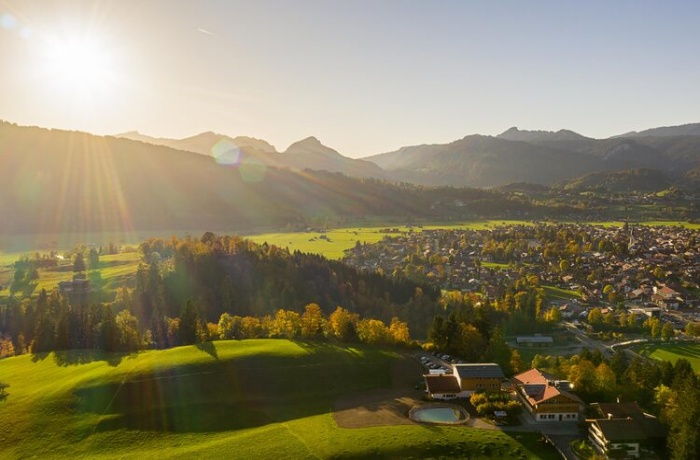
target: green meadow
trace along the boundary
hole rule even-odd
[[[8,358],[0,361],[0,381],[9,384],[7,399],[0,403],[0,458],[48,457],[131,458],[427,458],[558,458],[538,443],[538,434],[518,433],[514,438],[502,431],[414,424],[360,428],[338,428],[331,407],[340,396],[391,386],[391,363],[404,358],[399,353],[360,346],[343,346],[269,339],[239,341],[221,341],[167,350],[149,351],[131,355],[104,355],[80,351]]]
[[[104,255],[100,257],[100,269],[88,271],[87,275],[94,287],[104,293],[106,300],[113,300],[114,291],[124,286],[133,287],[135,273],[141,260],[139,254],[133,252],[111,255]],[[39,270],[39,278],[37,282],[14,294],[21,296],[30,296],[38,294],[44,288],[48,293],[55,288],[59,282],[71,280],[74,274],[72,270],[73,266],[69,260],[59,262],[58,266]],[[24,254],[14,254],[10,256],[6,256],[3,260],[4,264],[0,269],[0,297],[11,295],[10,289],[14,273],[13,263]]]
[[[656,360],[665,361],[669,361],[675,364],[678,359],[683,358],[689,361],[695,371],[700,373],[700,343],[675,343],[671,344],[655,343],[648,343],[633,348],[634,351],[642,355]]]
[[[329,229],[323,232],[313,231],[253,234],[243,235],[259,244],[266,242],[270,245],[289,248],[290,251],[297,251],[321,254],[330,259],[342,259],[345,250],[354,247],[357,242],[364,243],[375,243],[388,236],[396,236],[404,233],[438,229],[449,230],[460,230],[467,229],[478,230],[491,228],[501,225],[515,225],[519,224],[530,225],[524,221],[493,221],[489,220],[458,223],[436,224],[430,224],[415,226],[395,225],[389,224],[382,226],[344,228]],[[397,229],[399,233],[387,233],[380,230],[387,229]]]

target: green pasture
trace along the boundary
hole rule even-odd
[[[389,224],[381,226],[342,228],[332,229],[322,232],[315,231],[251,234],[243,236],[261,244],[266,242],[270,245],[289,248],[290,251],[299,251],[309,253],[318,253],[330,259],[342,259],[345,250],[354,247],[357,242],[364,243],[375,243],[387,236],[397,236],[410,232],[420,232],[426,230],[460,230],[469,229],[476,230],[492,228],[501,225],[532,225],[525,221],[493,221],[476,221],[470,222],[441,224],[437,223],[415,226],[406,226]],[[398,233],[386,233],[380,231],[387,228],[398,230]]]
[[[141,259],[137,253],[121,253],[123,254],[106,255],[100,256],[100,267],[96,270],[89,270],[86,274],[94,287],[104,293],[107,298],[111,299],[115,291],[123,286],[133,287],[134,277]],[[59,282],[72,280],[74,274],[72,262],[67,260],[59,262],[58,266],[45,269],[39,269],[39,281],[15,293],[19,297],[37,295],[43,288],[48,292],[56,288]],[[0,284],[3,288],[0,292],[0,297],[10,295],[10,288],[14,275],[14,269],[12,264],[25,254],[13,254],[14,258],[8,263],[0,268]]]
[[[223,341],[129,355],[107,355],[85,351],[76,351],[14,357],[0,361],[0,381],[9,385],[7,399],[0,403],[0,458],[204,458],[438,458],[558,458],[537,442],[538,434],[518,433],[514,438],[496,430],[417,425],[404,425],[346,429],[337,427],[331,408],[338,397],[391,385],[391,363],[405,358],[395,352],[363,347],[264,339],[242,341]]]
[[[633,348],[633,350],[641,355],[660,361],[669,361],[674,363],[680,358],[684,358],[689,361],[695,371],[700,374],[700,343],[674,343],[670,344],[656,343],[648,343]]]
[[[581,298],[581,294],[575,290],[559,288],[559,287],[548,285],[543,285],[544,292],[550,300],[560,300],[567,301]]]

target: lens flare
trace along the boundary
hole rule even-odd
[[[226,139],[221,139],[212,147],[211,152],[213,157],[218,164],[230,166],[238,165],[241,160],[242,154],[241,150],[238,146]]]

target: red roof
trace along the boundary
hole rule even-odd
[[[583,401],[576,395],[557,387],[556,382],[559,380],[553,375],[534,368],[512,377],[514,382],[521,390],[533,406],[561,395],[577,403],[583,404]]]

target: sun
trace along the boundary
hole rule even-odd
[[[40,66],[42,75],[54,90],[70,97],[77,97],[93,101],[111,95],[116,81],[116,71],[113,59],[108,48],[95,39],[81,38],[54,39],[46,42]]]

